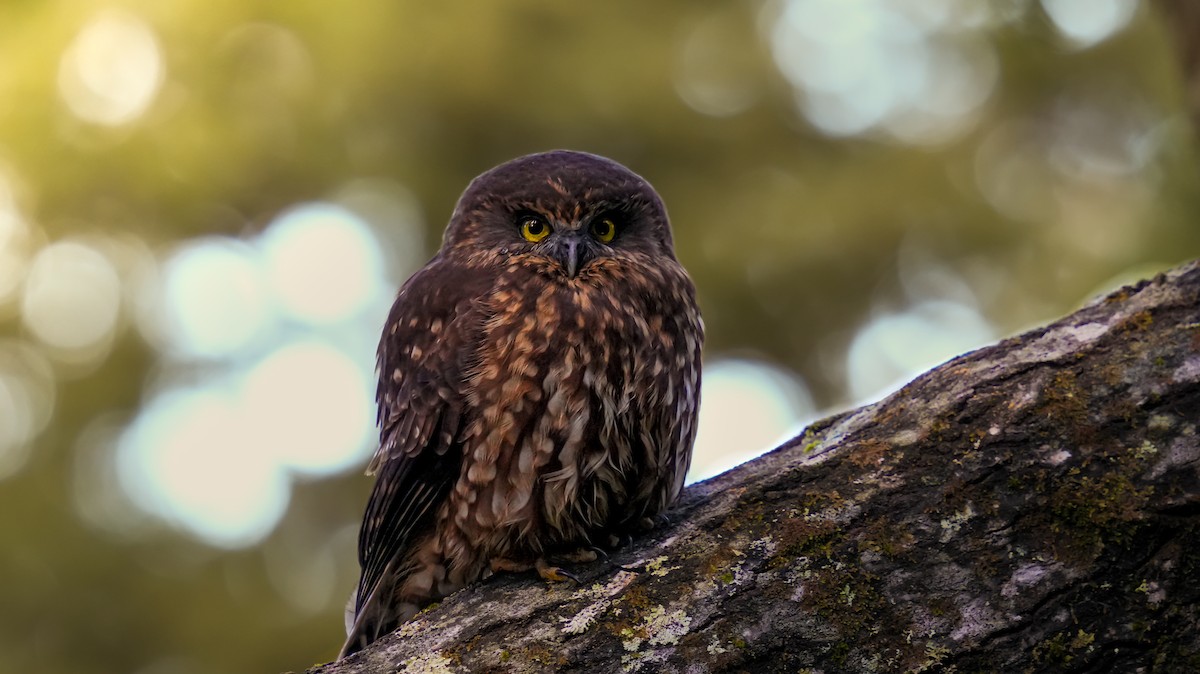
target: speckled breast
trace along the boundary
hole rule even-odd
[[[513,273],[490,297],[490,318],[484,327],[477,363],[471,363],[471,407],[479,412],[467,424],[463,440],[465,469],[449,504],[455,525],[472,540],[485,542],[485,556],[538,556],[548,551],[595,543],[597,534],[664,509],[681,488],[694,427],[699,347],[692,318],[676,316],[668,299],[635,292],[611,293],[611,284],[624,278],[594,274],[569,281]]]

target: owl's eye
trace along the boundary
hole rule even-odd
[[[548,224],[543,220],[535,216],[525,216],[520,222],[520,230],[521,234],[525,240],[536,243],[544,239],[550,234],[551,230]]]
[[[616,226],[614,222],[611,218],[605,217],[593,221],[591,225],[591,234],[598,240],[603,243],[608,243],[612,241],[616,233]]]

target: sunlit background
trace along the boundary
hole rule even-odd
[[[708,330],[701,425],[692,480],[713,476],[779,443],[822,414],[877,399],[933,364],[1064,313],[1101,292],[1200,254],[1196,150],[1169,36],[1154,8],[1134,0],[757,0],[733,3],[399,3],[75,1],[0,5],[0,532],[0,671],[173,674],[298,670],[332,657],[340,643],[342,606],[357,576],[353,540],[370,481],[360,473],[374,446],[373,349],[396,288],[434,252],[458,192],[481,170],[520,154],[563,146],[612,156],[652,180],[671,209],[679,255],[696,280]]]

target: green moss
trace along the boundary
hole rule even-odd
[[[1043,664],[1061,666],[1069,665],[1082,653],[1087,651],[1095,639],[1095,634],[1080,629],[1073,636],[1069,630],[1058,633],[1034,647],[1033,654],[1034,661]]]
[[[911,548],[916,539],[914,535],[905,527],[891,521],[885,517],[881,517],[872,521],[864,530],[858,544],[860,551],[867,550],[879,553],[891,559],[895,559],[904,554]]]
[[[1056,553],[1077,561],[1091,561],[1103,548],[1106,541],[1122,545],[1130,540],[1133,526],[1125,526],[1139,519],[1141,509],[1153,492],[1153,487],[1138,488],[1125,471],[1130,467],[1118,464],[1097,477],[1073,474],[1063,481],[1050,497],[1048,512],[1051,519],[1049,529],[1052,534]]]
[[[644,586],[638,585],[628,589],[620,598],[622,604],[629,608],[631,613],[639,613],[647,609],[654,604],[654,603],[648,595]]]
[[[817,427],[820,422],[811,425],[804,430],[801,436],[794,441],[794,446],[800,446],[803,454],[810,454],[821,446],[822,442],[819,431]]]
[[[871,468],[880,466],[891,448],[890,444],[877,440],[868,440],[854,446],[847,458],[854,465],[860,468]]]
[[[732,573],[733,560],[735,556],[728,546],[721,546],[709,556],[704,568],[704,573],[706,577],[714,581],[725,582],[724,576]]]
[[[567,661],[564,655],[549,644],[544,645],[538,644],[524,649],[524,659],[530,662],[553,667],[561,667],[566,665]]]
[[[952,429],[953,425],[948,420],[939,417],[929,425],[929,434],[932,439],[939,441],[943,441],[947,440],[946,433]]]
[[[1104,300],[1105,304],[1123,302],[1129,298],[1129,293],[1124,289],[1116,291],[1105,298]]]
[[[839,641],[833,645],[830,651],[830,662],[839,667],[845,667],[851,649],[850,645],[845,641]]]
[[[806,591],[801,601],[803,606],[829,623],[846,639],[855,640],[868,634],[888,612],[887,603],[875,586],[878,578],[857,566],[840,564],[835,562],[814,570],[811,579],[805,583]]]
[[[1153,325],[1153,314],[1148,310],[1143,310],[1132,315],[1119,325],[1120,330],[1132,332],[1139,332],[1144,331]]]
[[[1087,423],[1090,397],[1086,388],[1080,386],[1075,373],[1068,369],[1055,374],[1044,390],[1040,413],[1044,418],[1055,420],[1055,427],[1067,430],[1072,437],[1083,444],[1091,440],[1090,425]]]
[[[833,491],[821,493],[811,493],[807,494],[798,501],[798,505],[802,514],[806,515],[839,508],[845,504],[845,500],[838,491],[834,490]]]
[[[780,545],[780,555],[788,558],[803,557],[830,557],[836,544],[840,542],[842,537],[838,526],[834,522],[826,520],[810,520],[803,518],[791,518],[782,522],[777,535]]]

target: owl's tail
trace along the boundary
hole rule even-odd
[[[365,648],[373,642],[394,630],[406,618],[396,614],[396,610],[388,610],[379,599],[384,582],[379,582],[356,611],[357,595],[352,594],[347,604],[345,615],[347,638],[338,655],[338,660]],[[390,578],[385,570],[384,579]]]
[[[412,566],[393,558],[386,566],[371,592],[358,604],[356,594],[351,596],[346,608],[345,617],[347,639],[338,655],[340,659],[363,649],[380,638],[389,634],[418,613],[422,606],[411,601],[397,601],[396,590],[412,572]]]
[[[377,628],[368,624],[366,612],[356,613],[355,609],[356,597],[352,594],[347,604],[345,615],[347,637],[336,659],[341,659],[363,649],[379,636]]]

